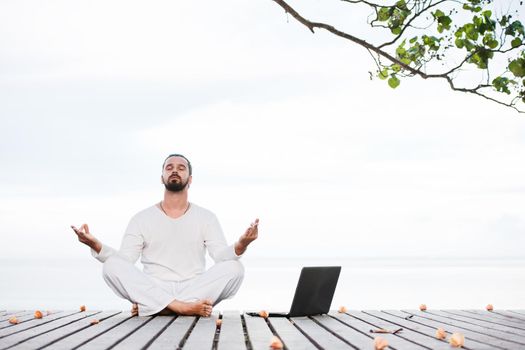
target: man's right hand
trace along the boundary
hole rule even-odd
[[[89,228],[87,224],[82,224],[84,225],[81,225],[80,229],[78,229],[74,226],[70,226],[77,235],[79,241],[85,244],[94,250],[99,254],[102,248],[102,244],[89,232]]]

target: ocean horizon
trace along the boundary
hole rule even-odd
[[[319,258],[253,257],[247,256],[242,258],[246,273],[243,285],[236,296],[217,305],[216,310],[263,310],[287,311],[291,303],[300,271],[302,266],[343,266],[332,304],[333,309],[343,305],[350,309],[414,309],[424,302],[429,308],[444,309],[482,309],[489,303],[500,309],[525,309],[525,258],[473,258],[469,257],[441,258],[372,257],[366,258],[329,257]],[[0,309],[14,310],[31,309],[53,310],[76,309],[82,304],[93,310],[126,310],[130,308],[130,303],[117,297],[106,285],[101,276],[102,264],[88,256],[83,258],[45,259],[0,259]]]

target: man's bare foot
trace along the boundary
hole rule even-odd
[[[169,309],[180,315],[197,316],[201,316],[208,317],[211,315],[213,308],[213,304],[211,300],[207,299],[203,300],[199,300],[194,302],[184,302],[176,300],[172,301],[167,307]]]
[[[138,316],[138,304],[134,303],[133,302],[131,312],[131,316]]]

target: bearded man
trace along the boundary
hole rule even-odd
[[[103,263],[103,277],[111,289],[120,297],[130,301],[133,305],[132,312],[144,316],[169,313],[184,315],[210,316],[214,306],[222,300],[233,297],[241,285],[244,274],[244,269],[239,259],[250,243],[258,237],[258,218],[253,222],[233,245],[228,245],[216,216],[210,211],[188,201],[188,191],[192,181],[192,167],[190,161],[182,154],[171,154],[164,160],[161,180],[165,187],[163,199],[158,203],[147,208],[138,213],[130,220],[118,251],[102,243],[90,233],[88,225],[84,224],[79,228],[71,226],[80,241],[90,247],[94,257]],[[205,257],[206,249],[215,263],[211,268],[205,271]],[[140,255],[143,268],[142,272],[134,265]]]

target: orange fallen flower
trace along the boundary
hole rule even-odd
[[[90,322],[91,325],[94,325],[99,323],[100,321],[97,319],[92,319]]]
[[[438,328],[436,331],[435,336],[437,339],[441,339],[442,340],[446,339],[446,333],[443,328]]]
[[[420,311],[425,311],[427,310],[427,306],[425,304],[421,304],[419,307]]]
[[[275,350],[282,349],[283,349],[283,345],[282,341],[278,338],[279,337],[273,336],[270,343],[270,348]]]
[[[216,319],[216,326],[220,328],[222,324],[222,319]]]
[[[9,323],[14,324],[12,325],[17,324],[19,323],[19,322],[17,318],[15,317],[17,316],[11,316],[13,317],[9,318]]]
[[[464,335],[460,333],[453,333],[450,339],[449,340],[450,345],[453,347],[463,347],[465,339],[464,340]]]
[[[43,316],[42,312],[38,310],[37,309],[34,313],[34,318],[39,319],[41,319]]]
[[[269,313],[267,311],[263,310],[262,309],[259,313],[259,316],[264,318],[268,318],[269,317]]]
[[[81,305],[80,307],[80,311],[83,312],[87,311],[86,310],[86,306],[85,305]]]
[[[338,310],[339,313],[346,313],[348,311],[346,307],[344,306],[340,306]]]
[[[492,304],[488,304],[486,307],[486,310],[489,311],[493,311],[493,309],[494,309]]]
[[[381,337],[377,337],[375,338],[374,339],[374,346],[375,350],[382,350],[389,346],[387,340]]]

